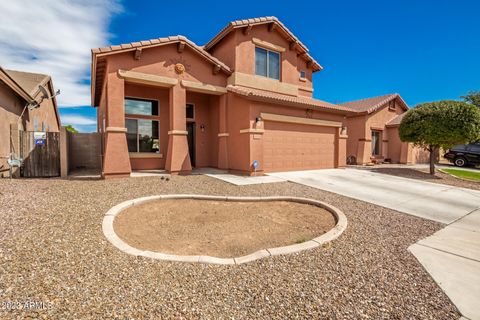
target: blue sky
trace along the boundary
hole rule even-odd
[[[71,123],[82,131],[95,130],[95,110],[90,107],[80,107],[89,103],[89,73],[90,53],[88,48],[181,34],[201,45],[207,42],[231,20],[262,16],[276,15],[309,48],[311,53],[325,69],[314,75],[314,97],[336,103],[395,92],[399,92],[410,106],[423,102],[447,99],[455,99],[471,90],[480,90],[480,25],[478,21],[480,1],[431,0],[427,1],[299,1],[295,11],[290,2],[243,1],[233,8],[225,1],[187,1],[163,4],[159,1],[129,1],[117,2],[113,0],[90,1],[74,2],[70,5],[75,8],[79,25],[73,27],[72,35],[60,32],[60,41],[67,56],[71,51],[65,44],[72,37],[71,43],[88,54],[77,54],[72,62],[79,60],[78,69],[72,70],[67,57],[63,66],[66,70],[57,77],[52,66],[55,86],[62,89],[63,98],[59,100],[63,124]],[[54,5],[61,23],[69,26],[74,19],[68,19],[68,6],[59,10],[55,0],[44,0],[42,6]],[[0,26],[0,65],[8,67],[2,54],[2,30]],[[75,32],[96,35],[89,38],[76,37]],[[36,59],[31,69],[39,69],[42,59]],[[21,61],[16,61],[13,66],[21,69]],[[34,0],[21,0],[34,5]],[[29,63],[22,69],[29,70]]]

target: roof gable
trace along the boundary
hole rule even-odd
[[[219,69],[229,75],[233,72],[231,70],[228,66],[205,50],[184,36],[179,35],[162,38],[141,41],[92,49],[91,83],[92,99],[92,105],[94,106],[98,105],[100,98],[99,94],[101,91],[104,78],[105,65],[105,61],[99,61],[101,57],[121,53],[158,47],[177,43],[179,45],[184,46],[188,46],[192,51],[211,63]]]
[[[244,28],[267,24],[271,25],[273,29],[277,31],[289,42],[291,47],[297,51],[301,57],[307,61],[311,61],[313,71],[319,71],[324,68],[308,53],[309,51],[307,47],[280,21],[274,16],[269,17],[263,17],[232,21],[227,24],[215,37],[206,44],[203,48],[208,51],[221,41],[232,31],[239,28]]]
[[[389,102],[398,99],[399,104],[405,111],[409,109],[407,105],[400,95],[396,93],[392,94],[389,94],[381,96],[374,97],[352,101],[339,104],[343,106],[349,108],[354,111],[358,113],[365,114],[370,114],[378,110],[384,106]]]

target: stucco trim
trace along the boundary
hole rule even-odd
[[[163,154],[153,153],[144,153],[130,152],[129,155],[130,158],[163,158]]]
[[[281,52],[285,52],[286,50],[285,48],[278,45],[276,45],[266,41],[264,41],[254,37],[253,39],[252,37],[252,43],[260,47],[274,51]]]
[[[170,130],[172,131],[168,131],[168,135],[188,135],[188,131],[180,130]]]
[[[229,135],[229,133],[220,133],[219,132],[218,137],[228,137]]]
[[[241,86],[253,88],[275,92],[293,96],[298,96],[298,86],[291,84],[286,83],[264,77],[237,72],[234,72],[228,79],[228,85]]]
[[[224,87],[212,85],[200,82],[181,80],[181,85],[189,91],[203,93],[218,95],[221,95],[227,93],[227,89]]]
[[[248,128],[246,129],[242,129],[241,128],[240,133],[259,134],[262,134],[266,131],[263,129]]]
[[[122,133],[127,132],[127,128],[123,127],[108,127],[104,130],[107,132],[120,132]]]
[[[314,91],[313,87],[302,86],[298,86],[298,89],[303,91],[312,92]],[[303,81],[307,81],[305,80],[300,80]],[[300,79],[302,79],[301,77]]]
[[[276,114],[266,113],[261,113],[260,115],[263,120],[268,121],[272,121],[290,123],[309,125],[321,126],[332,127],[343,127],[341,122],[326,120],[307,118],[296,117],[292,116],[288,116]]]
[[[129,71],[118,69],[118,76],[123,79],[127,82],[132,83],[152,85],[162,87],[172,87],[178,83],[178,79],[168,77],[143,73],[133,71]]]

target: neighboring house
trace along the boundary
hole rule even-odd
[[[428,162],[429,156],[428,152],[414,146],[410,143],[402,142],[399,137],[398,128],[403,117],[409,108],[399,94],[389,94],[387,95],[359,100],[340,104],[356,112],[355,114],[347,116],[348,137],[347,142],[347,157],[358,164],[379,163],[386,161],[406,164],[423,163]]]
[[[20,150],[15,150],[15,145],[11,142],[18,139],[18,130],[33,131],[41,131],[58,132],[60,127],[60,121],[55,98],[41,100],[42,94],[39,89],[39,85],[44,87],[48,91],[50,95],[54,94],[53,84],[50,76],[41,74],[31,73],[4,69],[0,67],[0,175],[4,176],[8,174],[8,170],[7,159],[10,153],[14,153],[18,156]],[[40,103],[36,109],[29,110],[28,105],[32,106]]]
[[[344,167],[346,159],[346,116],[354,113],[351,108],[313,99],[312,74],[323,69],[309,54],[305,45],[275,17],[266,17],[231,22],[205,46],[199,46],[182,36],[154,39],[92,50],[92,105],[98,108],[98,130],[103,135],[102,157],[102,175],[106,178],[128,176],[132,170],[149,169],[165,169],[172,173],[188,172],[194,167],[214,167],[247,174],[277,171]]]

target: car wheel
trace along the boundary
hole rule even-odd
[[[454,164],[454,165],[459,167],[463,167],[467,165],[467,163],[465,159],[466,158],[460,157],[456,158],[455,157]]]

